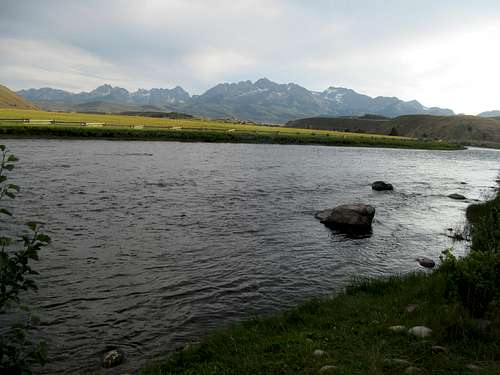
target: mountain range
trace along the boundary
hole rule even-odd
[[[449,116],[454,114],[452,110],[433,107],[429,108],[416,101],[404,101],[394,97],[371,97],[347,88],[331,87],[321,92],[311,91],[295,83],[281,84],[263,78],[254,82],[248,81],[218,84],[201,95],[191,95],[179,86],[172,89],[154,88],[150,90],[140,89],[134,92],[107,84],[101,86],[92,91],[76,93],[50,88],[31,89],[17,91],[18,95],[32,102],[43,109],[52,110],[68,110],[82,112],[118,112],[139,110],[140,111],[171,111],[182,112],[197,116],[211,118],[227,118],[264,123],[276,123],[281,124],[294,119],[316,116],[359,116],[370,114],[392,117],[411,114],[423,114]]]
[[[493,111],[488,111],[480,113],[478,116],[481,117],[500,117],[500,110],[491,110]]]

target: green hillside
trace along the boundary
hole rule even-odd
[[[329,118],[325,117],[309,118],[292,121],[287,124],[288,127],[310,129],[358,132],[386,135],[397,135],[407,137],[429,139],[438,139],[471,145],[500,148],[500,118],[486,118],[474,116],[442,116],[420,115],[408,115],[389,119],[381,119],[366,117],[347,117]]]
[[[25,99],[20,97],[12,91],[5,86],[0,85],[0,108],[26,109],[38,109],[31,103]]]

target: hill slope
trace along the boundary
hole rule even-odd
[[[338,130],[390,135],[396,135],[409,137],[435,139],[439,139],[471,145],[495,147],[500,147],[500,118],[485,118],[474,116],[441,116],[419,115],[407,115],[391,119],[379,119],[367,117],[333,118],[320,117],[297,120],[287,123],[287,127],[326,130]]]
[[[19,96],[15,93],[6,87],[7,86],[0,85],[0,108],[6,108],[29,109],[38,109],[34,105],[27,100]]]

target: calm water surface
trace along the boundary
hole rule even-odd
[[[49,343],[51,362],[40,373],[93,373],[118,374],[132,371],[186,343],[196,341],[208,332],[231,321],[292,306],[306,299],[331,293],[354,276],[376,276],[410,271],[416,268],[415,256],[435,257],[453,243],[444,234],[447,228],[462,225],[467,202],[453,201],[445,196],[456,191],[472,199],[484,199],[492,194],[499,167],[500,151],[476,149],[456,152],[303,146],[150,142],[26,140],[6,140],[6,144],[21,160],[13,178],[23,189],[16,206],[16,216],[43,221],[54,243],[41,254],[38,294],[32,297],[42,318],[41,334]],[[316,210],[353,202],[365,202],[377,207],[371,238],[352,239],[333,233],[313,218]],[[126,363],[113,370],[99,370],[101,351],[118,346],[129,355]],[[371,182],[382,179],[393,183],[396,190],[391,193],[371,191]],[[456,246],[456,252],[463,252],[463,247]]]

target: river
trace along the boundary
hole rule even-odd
[[[388,275],[419,269],[414,257],[426,256],[437,260],[442,250],[452,246],[459,255],[465,250],[463,244],[455,243],[445,235],[448,228],[460,227],[465,223],[464,212],[470,200],[483,200],[492,195],[499,168],[500,152],[493,150],[438,151],[310,146],[119,141],[21,140],[1,140],[20,160],[11,180],[23,187],[15,206],[15,217],[42,221],[54,243],[42,251],[37,265],[39,292],[29,297],[42,319],[38,334],[47,341],[51,363],[36,372],[46,374],[99,372],[101,355],[106,348],[119,347],[127,353],[127,362],[115,369],[101,371],[107,374],[120,374],[137,370],[153,359],[162,357],[184,344],[198,340],[209,332],[232,321],[293,306],[311,297],[329,295],[354,277]],[[353,202],[369,203],[376,208],[372,237],[354,239],[332,232],[313,217],[317,210]],[[371,191],[371,182],[382,179],[395,185],[395,192]],[[467,202],[451,200],[447,195],[456,192],[469,197]]]

